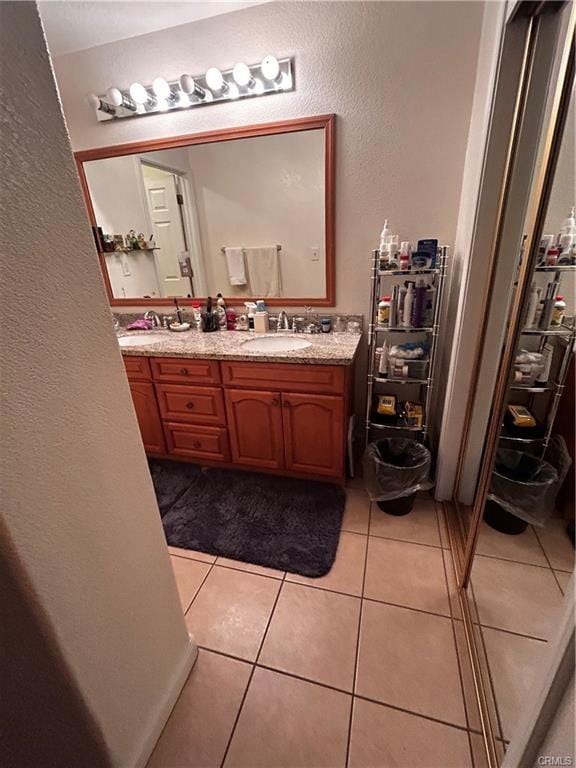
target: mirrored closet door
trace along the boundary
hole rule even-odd
[[[576,293],[576,138],[574,80],[574,7],[570,4],[550,4],[544,9],[520,3],[507,23],[508,43],[512,24],[521,29],[522,44],[516,97],[491,257],[491,275],[482,334],[478,344],[476,382],[491,381],[489,398],[478,383],[469,403],[468,431],[462,448],[455,495],[456,513],[452,523],[463,609],[476,674],[490,766],[507,765],[506,751],[518,749],[527,700],[535,701],[541,673],[547,662],[546,651],[561,626],[574,569],[574,381]],[[469,501],[463,487],[473,472],[477,479]]]

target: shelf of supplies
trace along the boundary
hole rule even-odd
[[[533,437],[527,438],[529,437],[524,438],[515,436],[507,435],[501,432],[500,439],[520,443],[526,444],[543,442],[545,440],[545,436]]]
[[[393,270],[378,270],[378,277],[393,277],[398,276],[421,275],[438,274],[441,272],[441,268],[424,268],[420,269],[400,270],[401,269]]]
[[[430,326],[424,327],[401,327],[379,326],[379,325],[374,328],[375,332],[405,333],[429,333],[434,331],[434,327]]]
[[[429,383],[429,379],[406,378],[386,377],[374,376],[374,383],[387,384],[414,384],[425,385]]]
[[[551,336],[570,336],[574,331],[574,329],[565,325],[563,325],[556,328],[542,329],[537,328],[531,329],[522,329],[521,334],[524,335]]]
[[[513,385],[509,388],[515,391],[523,391],[531,393],[542,393],[552,391],[556,388],[556,384],[552,383],[539,386],[531,386]]]
[[[567,272],[576,271],[576,265],[561,265],[557,266],[537,266],[535,269],[536,272],[554,272],[558,271],[563,272]]]
[[[426,431],[427,427],[425,426],[420,427],[403,425],[395,424],[396,425],[388,424],[383,424],[378,422],[370,421],[370,427],[372,428],[385,430],[384,429],[400,430],[404,431],[421,432]]]

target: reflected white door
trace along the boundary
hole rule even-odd
[[[158,248],[155,252],[155,257],[159,286],[163,297],[181,297],[191,294],[190,278],[181,276],[179,259],[186,250],[186,244],[177,196],[176,181],[174,174],[146,165],[141,165],[155,241]]]

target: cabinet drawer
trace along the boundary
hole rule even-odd
[[[345,366],[340,366],[279,363],[239,362],[222,362],[222,369],[223,381],[226,386],[242,388],[259,388],[277,391],[342,394],[345,388]]]
[[[149,360],[147,357],[139,356],[130,356],[124,355],[123,360],[128,379],[131,381],[147,381],[151,380],[151,370]]]
[[[164,422],[164,430],[169,454],[193,458],[229,462],[229,452],[227,430],[223,428]]]
[[[218,361],[213,361],[184,358],[166,358],[152,357],[151,362],[154,381],[164,382],[210,384],[219,384],[221,380]]]
[[[221,388],[199,387],[175,384],[156,384],[156,389],[160,410],[163,420],[184,422],[196,424],[221,425],[226,425],[224,400]]]

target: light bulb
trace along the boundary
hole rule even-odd
[[[244,63],[237,63],[233,69],[233,77],[235,81],[239,86],[244,87],[253,87],[255,81],[251,74],[249,67]]]
[[[133,82],[129,89],[129,92],[132,99],[138,104],[143,105],[152,100],[150,95],[144,86],[137,82]]]
[[[181,91],[179,95],[179,101],[178,105],[181,107],[189,107],[190,105],[190,99],[187,93]]]
[[[116,115],[116,109],[111,105],[103,101],[100,97],[93,93],[89,93],[87,97],[87,101],[90,106],[96,110],[111,115]]]
[[[227,90],[227,94],[230,99],[235,99],[239,98],[240,94],[238,87],[235,83],[230,83]]]
[[[113,105],[118,106],[122,106],[123,97],[121,92],[118,88],[114,87],[109,87],[106,92],[108,98]]]
[[[264,92],[264,83],[259,79],[255,79],[254,81],[253,92],[257,95],[262,95]]]
[[[226,82],[225,84],[223,76],[219,68],[213,67],[207,70],[205,78],[207,84],[210,89],[218,91],[225,90]]]
[[[187,74],[183,74],[180,78],[180,87],[185,94],[193,95],[201,100],[205,100],[206,98],[207,91],[196,82],[193,77]]]
[[[161,100],[167,100],[173,98],[173,95],[170,86],[166,80],[162,77],[158,77],[153,80],[152,89],[156,97]]]
[[[129,110],[134,111],[136,110],[136,104],[130,98],[123,94],[121,90],[115,87],[108,88],[106,93],[109,100],[115,107],[122,107]]]
[[[261,71],[264,78],[271,81],[275,81],[278,77],[280,73],[280,66],[278,60],[273,56],[269,55],[264,58],[261,63]]]

